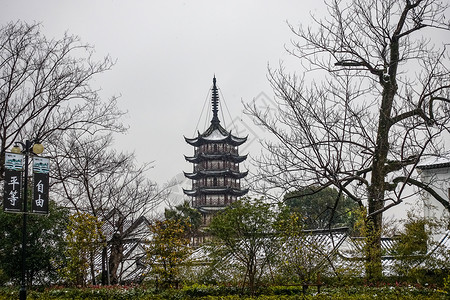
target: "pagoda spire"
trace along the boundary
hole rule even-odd
[[[218,117],[218,104],[219,100],[218,91],[216,84],[216,79],[214,74],[213,82],[212,95],[212,108],[213,116],[211,122],[212,124],[216,125],[220,123],[220,121]]]

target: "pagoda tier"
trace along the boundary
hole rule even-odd
[[[184,193],[189,196],[211,195],[221,195],[226,194],[232,196],[241,196],[245,195],[248,191],[248,189],[242,189],[227,187],[201,187],[191,190],[187,190],[183,189]]]
[[[247,157],[247,155],[245,155],[241,156],[230,153],[221,154],[213,154],[205,153],[201,152],[194,156],[185,156],[185,158],[188,162],[195,163],[200,163],[206,161],[230,161],[234,163],[239,163],[244,161]]]
[[[246,142],[247,137],[241,138],[235,136],[230,133],[223,134],[222,130],[226,130],[219,124],[215,125],[216,124],[212,124],[206,132],[202,134],[198,133],[198,136],[194,138],[185,138],[186,142],[191,145],[196,147],[207,144],[214,143],[219,144],[219,143],[232,145],[233,146],[239,146]]]

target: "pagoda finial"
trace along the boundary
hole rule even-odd
[[[214,74],[213,80],[212,97],[212,107],[213,117],[211,121],[212,124],[219,124],[220,122],[219,118],[218,117],[218,101],[219,103],[218,91],[216,85],[216,78]]]

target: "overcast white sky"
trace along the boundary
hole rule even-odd
[[[273,93],[266,77],[268,64],[276,68],[281,60],[289,69],[296,70],[298,61],[288,55],[284,49],[294,37],[286,23],[307,25],[311,12],[318,15],[325,11],[321,0],[233,1],[201,1],[73,0],[41,0],[37,1],[15,0],[2,0],[0,15],[2,23],[18,20],[42,23],[44,34],[48,37],[61,38],[65,32],[80,36],[82,41],[94,45],[99,56],[110,55],[118,61],[113,70],[98,76],[94,84],[101,87],[103,96],[121,95],[118,105],[129,114],[122,120],[131,127],[127,135],[115,137],[118,150],[135,151],[139,162],[155,161],[154,168],[149,173],[150,178],[161,185],[174,178],[182,179],[181,171],[191,171],[192,166],[185,162],[183,154],[191,155],[193,150],[184,140],[183,135],[190,137],[195,136],[196,126],[215,74],[217,82],[237,130],[233,131],[241,136],[249,135],[249,141],[241,152],[256,156],[259,152],[258,138],[263,138],[264,134],[243,112],[243,103],[248,103],[256,99],[263,106],[273,98]],[[225,110],[226,129],[231,129],[230,118]],[[203,119],[198,128],[201,132],[207,128]]]
[[[119,106],[129,112],[123,122],[131,126],[126,136],[116,137],[117,148],[136,152],[139,161],[155,161],[154,168],[148,175],[155,181],[162,184],[184,171],[191,171],[191,165],[185,162],[183,154],[191,155],[193,150],[184,140],[183,135],[190,137],[194,136],[197,124],[214,75],[235,125],[240,135],[249,135],[249,145],[241,152],[259,153],[258,144],[255,140],[263,134],[242,111],[242,102],[247,103],[264,94],[270,98],[274,96],[266,78],[268,64],[276,67],[281,60],[289,59],[284,47],[293,36],[285,21],[296,25],[308,18],[310,11],[319,11],[323,4],[319,1],[304,0],[262,1],[143,1],[93,0],[71,1],[49,0],[31,1],[3,1],[0,13],[2,23],[18,20],[42,23],[44,35],[60,39],[65,32],[80,36],[82,41],[94,45],[99,57],[109,54],[118,61],[112,71],[99,75],[94,83],[102,87],[104,96],[121,95]],[[226,124],[230,130],[231,119],[225,110]],[[206,128],[203,119],[198,128],[201,132]]]

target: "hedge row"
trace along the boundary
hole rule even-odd
[[[311,287],[304,296],[302,286],[277,286],[261,288],[253,292],[253,297],[249,290],[242,290],[241,288],[224,286],[209,286],[194,284],[196,285],[186,286],[178,290],[171,290],[157,291],[154,289],[145,289],[141,287],[133,287],[117,286],[111,287],[69,288],[53,288],[41,290],[29,290],[27,299],[38,299],[42,300],[69,299],[77,300],[88,299],[99,299],[123,300],[127,299],[150,300],[169,299],[167,300],[200,299],[221,299],[225,300],[242,299],[248,299],[271,300],[279,299],[283,300],[302,299],[347,299],[351,300],[368,299],[441,299],[449,299],[450,295],[448,291],[428,288],[409,286],[402,286],[368,287],[364,286],[342,287],[337,288],[323,287],[321,293],[317,293],[316,289]],[[18,299],[18,289],[2,288],[0,291],[0,299],[13,300]]]

